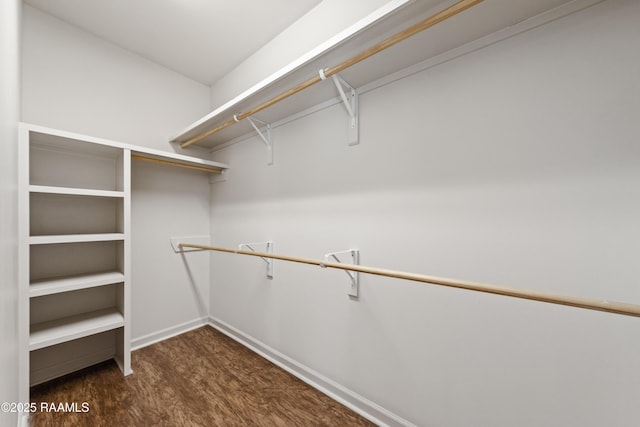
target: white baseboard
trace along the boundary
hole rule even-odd
[[[209,325],[223,333],[301,380],[376,424],[380,426],[415,426],[415,425],[341,385],[313,370],[305,366],[261,342],[251,337],[220,320],[209,316]]]
[[[131,340],[131,350],[134,351],[153,344],[198,328],[208,324],[208,317],[203,317],[198,319],[197,319],[159,331],[140,337]]]
[[[30,424],[29,419],[29,414],[27,413],[22,412],[18,414],[17,425],[17,427],[29,427]]]
[[[184,333],[203,326],[208,325],[233,339],[318,390],[376,424],[380,426],[416,426],[408,421],[315,371],[305,366],[261,342],[216,318],[210,317],[204,317],[146,335],[132,340],[131,345],[133,351]],[[112,358],[113,354],[107,355],[93,354],[96,358],[91,359],[89,365],[86,357],[76,362],[87,366]],[[29,423],[28,414],[20,414],[18,418],[18,427],[27,427]],[[51,376],[44,372],[40,372],[38,378],[42,379]],[[65,370],[74,371],[77,363],[72,366],[64,366]],[[57,366],[55,376],[59,375],[61,366]]]

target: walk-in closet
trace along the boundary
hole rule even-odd
[[[640,417],[640,346],[633,338],[640,329],[640,110],[640,2],[633,0],[394,0],[154,1],[6,0],[0,6],[1,113],[0,172],[2,276],[0,282],[0,427],[60,425],[265,426],[439,426],[443,427],[636,426]]]

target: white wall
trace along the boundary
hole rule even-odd
[[[351,0],[347,2],[339,0],[324,0],[314,8],[226,75],[211,86],[211,103],[214,108],[225,103],[295,60],[385,4],[389,2],[388,0]]]
[[[169,137],[209,111],[209,88],[120,48],[30,7],[25,5],[23,59],[23,121],[79,133],[170,151],[174,148],[168,143]],[[201,318],[208,313],[208,286],[194,290],[186,279],[186,270],[181,258],[171,251],[168,238],[173,235],[209,234],[208,208],[209,190],[208,176],[202,174],[134,161],[132,181],[132,339],[135,345],[141,345],[160,336],[168,330]],[[205,260],[191,266],[196,283],[208,282],[208,266]],[[199,303],[196,290],[202,293],[203,305]]]
[[[610,0],[360,96],[361,145],[347,148],[343,109],[339,104],[274,130],[275,165],[266,167],[264,147],[255,137],[217,152],[215,158],[233,165],[226,182],[212,186],[212,234],[214,244],[232,247],[241,242],[274,239],[276,253],[318,258],[328,251],[360,248],[362,264],[564,294],[639,304],[640,200],[640,98],[639,1]],[[257,258],[212,254],[211,311],[215,317],[419,426],[634,426],[640,416],[640,344],[634,339],[640,332],[636,318],[363,275],[359,301],[346,297],[347,277],[341,272],[276,261],[274,280],[264,279],[264,264]]]
[[[17,266],[17,129],[20,110],[19,80],[19,55],[21,2],[17,0],[0,2],[0,82],[0,167],[0,250],[0,343],[0,402],[18,402],[18,382],[17,375],[18,353],[17,317],[17,293],[18,289]],[[17,414],[0,411],[0,426],[15,426],[17,422]]]
[[[174,152],[174,148],[168,141],[177,132],[207,113],[210,108],[208,87],[158,65],[55,18],[29,6],[25,6],[23,52],[22,121]]]
[[[187,257],[174,253],[169,241],[170,237],[209,236],[209,184],[207,174],[145,163],[135,164],[132,173],[132,227],[133,231],[132,252],[132,325],[133,347],[144,345],[169,333],[176,333],[183,325],[206,318],[209,313],[209,261],[206,253],[190,253]]]

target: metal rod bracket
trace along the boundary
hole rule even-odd
[[[358,96],[356,89],[349,84],[338,74],[333,74],[331,77],[339,93],[348,115],[348,143],[350,146],[359,144],[359,119]],[[324,70],[320,70],[320,77],[324,76],[323,80],[327,78],[324,73]]]
[[[273,147],[271,130],[272,126],[270,123],[267,123],[252,117],[247,117],[247,119],[263,142],[264,142],[267,148],[268,154],[268,158],[267,165],[273,165]],[[260,130],[260,129],[256,122],[265,127],[264,131]],[[236,115],[233,119],[237,120]]]
[[[267,242],[247,243],[243,243],[238,246],[238,249],[241,250],[246,247],[251,251],[256,252],[253,246],[266,245],[266,249],[264,252],[269,254],[273,254],[273,241],[265,241]],[[261,256],[260,258],[266,263],[266,277],[269,279],[273,279],[273,258],[266,258]]]
[[[337,252],[328,253],[324,255],[324,259],[328,261],[332,257],[337,263],[342,263],[338,256],[339,255],[349,254],[351,257],[351,265],[359,265],[360,263],[359,250],[355,249],[349,249],[349,250]],[[359,272],[346,270],[342,270],[349,276],[350,280],[348,291],[348,295],[357,299],[359,290]],[[320,266],[323,267],[322,263]]]
[[[182,248],[182,243],[186,243],[195,244],[205,245],[209,244],[210,240],[210,235],[201,235],[199,236],[189,236],[171,237],[169,238],[170,242],[172,248],[175,253],[180,253],[197,251],[201,251],[204,249],[186,248]]]

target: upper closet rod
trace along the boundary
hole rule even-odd
[[[378,43],[357,55],[335,66],[324,71],[325,78],[330,77],[406,39],[475,5],[484,0],[463,0],[404,30]],[[281,101],[323,80],[323,79],[318,73],[317,75],[246,112],[234,116],[234,117],[218,126],[193,137],[179,145],[183,148],[187,147],[200,141],[205,138],[265,109],[276,103]]]
[[[624,315],[640,317],[640,306],[632,304],[559,295],[536,291],[518,289],[514,288],[436,277],[404,272],[343,263],[288,256],[269,253],[239,250],[227,248],[193,244],[181,243],[179,247],[186,247],[246,255],[282,260],[319,266],[325,268],[332,268],[377,275],[451,287],[544,302]]]
[[[184,168],[210,173],[222,174],[221,169],[212,167],[204,166],[198,166],[190,165],[173,161],[164,160],[132,154],[132,159],[145,161],[153,163]]]

